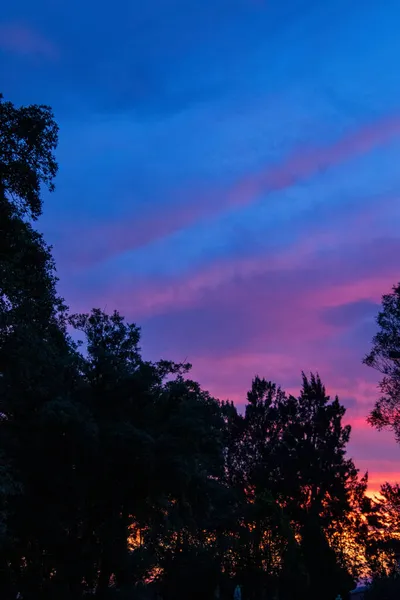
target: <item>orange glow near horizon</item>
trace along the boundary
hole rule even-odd
[[[366,494],[367,496],[371,497],[380,497],[380,490],[382,485],[386,483],[394,484],[400,481],[400,472],[395,472],[374,472],[369,474],[368,488]]]

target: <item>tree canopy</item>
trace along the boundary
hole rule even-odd
[[[34,219],[38,218],[42,212],[41,185],[47,185],[50,191],[54,191],[54,181],[58,168],[54,154],[58,141],[58,127],[55,121],[50,107],[43,105],[32,105],[25,107],[17,107],[12,103],[5,100],[0,93],[0,180],[3,190],[0,189],[0,196],[5,192],[22,214],[26,214]]]

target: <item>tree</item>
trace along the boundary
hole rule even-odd
[[[45,183],[52,191],[54,187],[53,178],[57,170],[53,151],[57,142],[57,128],[49,108],[42,106],[34,106],[15,108],[12,103],[3,101],[0,94],[0,371],[3,375],[2,410],[9,418],[18,411],[18,402],[22,403],[22,411],[26,409],[27,395],[14,393],[25,385],[34,390],[42,389],[43,379],[48,379],[48,385],[56,379],[41,371],[47,364],[49,369],[53,368],[52,353],[68,351],[69,341],[65,329],[65,307],[56,290],[57,279],[51,251],[39,233],[35,231],[23,215],[37,218],[41,212],[40,184]],[[13,399],[7,400],[7,391],[12,391]]]
[[[12,580],[18,590],[27,589],[26,598],[43,593],[43,582],[51,575],[54,546],[63,542],[65,518],[60,500],[67,498],[71,480],[70,452],[74,443],[70,435],[78,422],[84,423],[70,399],[76,380],[73,345],[66,334],[65,321],[65,307],[56,290],[55,268],[50,249],[29,222],[29,218],[36,219],[41,213],[41,185],[45,184],[52,190],[57,167],[53,152],[57,142],[57,127],[48,107],[33,106],[18,108],[0,98],[0,353],[1,451],[4,456],[4,465],[10,465],[18,492],[12,503],[7,501],[7,485],[1,503],[6,507],[5,521],[9,543],[4,539],[7,569],[2,569],[2,576]]]
[[[166,382],[156,404],[157,410],[153,434],[156,444],[157,459],[155,463],[155,474],[158,485],[156,493],[161,518],[150,533],[149,539],[158,531],[158,548],[159,564],[163,571],[164,592],[166,598],[200,597],[212,593],[221,565],[219,538],[224,526],[223,509],[228,508],[229,500],[227,490],[223,483],[222,422],[219,403],[194,382],[179,375],[175,378]],[[186,579],[181,578],[183,565],[185,565]]]
[[[344,595],[352,586],[353,581],[349,571],[349,566],[336,551],[330,539],[333,531],[338,524],[348,519],[354,508],[352,501],[356,493],[363,495],[367,483],[358,481],[358,472],[352,460],[346,457],[346,449],[350,436],[351,428],[341,423],[346,412],[337,397],[331,401],[319,377],[312,374],[309,379],[303,374],[303,386],[297,402],[297,416],[289,430],[287,441],[292,454],[297,453],[297,468],[298,504],[293,506],[295,516],[300,507],[298,519],[302,541],[301,546],[309,578],[309,598],[318,598],[323,584],[327,581],[335,582],[336,589],[332,589],[332,597],[339,592]]]
[[[18,210],[19,215],[27,215],[36,220],[40,215],[42,210],[42,203],[40,192],[42,183],[53,192],[54,186],[54,179],[58,168],[54,155],[58,140],[58,127],[54,120],[53,114],[50,107],[42,105],[33,105],[17,108],[10,102],[6,102],[0,93],[0,199],[5,193]]]
[[[143,361],[139,348],[140,331],[135,325],[127,323],[116,311],[111,316],[96,308],[92,313],[72,316],[69,323],[84,333],[85,354],[79,357],[82,384],[79,391],[79,401],[91,415],[96,428],[95,450],[92,458],[86,461],[85,476],[87,498],[83,500],[82,527],[79,537],[91,546],[92,584],[99,598],[108,596],[112,580],[118,586],[135,583],[128,543],[129,535],[133,527],[140,535],[141,549],[146,548],[153,554],[153,566],[163,569],[166,590],[174,589],[174,582],[182,562],[193,567],[192,578],[199,577],[198,586],[203,583],[202,571],[197,568],[196,561],[201,558],[205,569],[215,555],[207,541],[207,533],[213,526],[214,509],[223,471],[222,443],[220,439],[221,421],[219,404],[195,382],[185,377],[190,365],[178,365],[165,361],[154,363]],[[89,579],[89,574],[81,572],[81,578]]]
[[[400,364],[399,360],[400,356],[400,284],[393,286],[392,293],[384,295],[382,299],[382,308],[377,317],[377,324],[379,329],[372,341],[372,349],[364,358],[363,363],[380,372],[383,376],[379,383],[379,389],[381,394],[369,416],[368,420],[370,424],[378,429],[388,429],[393,431],[397,441],[400,442]]]
[[[366,545],[370,575],[375,580],[381,580],[393,575],[399,575],[400,539],[400,486],[397,484],[393,485],[386,483],[381,487],[379,496],[375,497],[371,502],[370,510],[367,512],[369,535]]]
[[[258,540],[252,551],[253,561],[257,551],[257,570],[266,572],[278,583],[283,565],[297,563],[298,567],[292,589],[280,590],[289,597],[296,592],[318,597],[322,574],[335,580],[338,586],[336,592],[351,589],[351,578],[348,574],[348,567],[332,540],[333,523],[343,522],[353,510],[352,498],[365,492],[366,483],[358,480],[358,473],[351,459],[346,457],[346,447],[350,434],[350,427],[341,424],[345,411],[337,398],[331,400],[318,376],[306,377],[303,373],[303,387],[299,397],[287,396],[277,385],[257,377],[253,382],[243,418],[230,415],[230,429],[233,439],[227,449],[229,481],[239,483],[253,511],[259,505],[259,511],[251,530],[254,536],[258,530]],[[262,498],[269,498],[268,502],[259,503]],[[298,589],[301,585],[305,586],[301,593]]]

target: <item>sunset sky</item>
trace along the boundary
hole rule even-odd
[[[62,292],[73,311],[87,311],[93,306],[119,311],[142,326],[144,356],[192,361],[194,377],[218,397],[242,404],[254,374],[265,376],[293,392],[299,389],[302,370],[319,372],[331,395],[338,394],[354,427],[350,451],[360,469],[369,471],[373,490],[383,481],[400,479],[400,449],[389,434],[375,432],[364,421],[377,396],[376,374],[360,363],[368,350],[381,297],[400,279],[400,38],[398,31],[400,8],[398,0],[217,0],[93,1],[15,0],[2,7],[0,19],[0,92],[15,103],[44,103],[52,105],[60,128],[59,173],[55,195],[45,197],[45,212],[38,225],[54,248]]]

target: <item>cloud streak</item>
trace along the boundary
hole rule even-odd
[[[273,290],[277,301],[280,288],[284,296],[291,289],[296,289],[296,297],[300,302],[300,292],[304,302],[314,311],[360,300],[379,301],[382,291],[396,279],[398,271],[394,258],[400,251],[400,240],[371,240],[360,246],[356,235],[351,243],[343,243],[341,232],[330,238],[324,232],[309,238],[306,234],[303,239],[282,251],[278,249],[269,253],[242,259],[214,261],[211,265],[183,276],[167,277],[137,284],[127,277],[123,283],[120,279],[104,281],[103,286],[107,288],[106,297],[114,296],[113,301],[117,303],[125,313],[134,314],[141,318],[180,309],[196,306],[206,298],[216,296],[215,301],[219,304],[224,294],[234,294],[232,288],[238,288],[237,293],[241,296],[252,280],[259,291],[263,282]],[[342,243],[343,249],[339,255],[330,248]],[[96,297],[102,297],[104,292],[99,289],[95,291]]]
[[[173,199],[156,213],[146,210],[141,214],[118,221],[96,225],[84,223],[84,235],[78,231],[72,239],[69,231],[64,231],[65,239],[60,241],[60,245],[68,244],[68,260],[77,267],[82,268],[107,260],[115,256],[147,245],[201,222],[206,222],[229,211],[243,209],[261,200],[265,202],[272,193],[285,191],[318,176],[330,169],[367,154],[386,143],[400,136],[400,116],[395,115],[371,123],[347,134],[333,143],[313,149],[299,148],[279,164],[273,165],[268,164],[256,173],[244,177],[226,189],[205,191],[200,195],[192,190],[180,191],[178,203]]]
[[[38,57],[53,61],[58,58],[58,52],[54,44],[29,26],[21,23],[10,23],[6,24],[0,24],[0,50],[10,53],[26,57]]]

